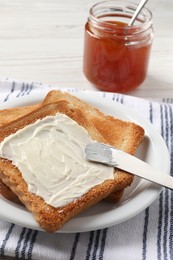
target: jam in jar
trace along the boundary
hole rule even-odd
[[[112,92],[126,92],[134,89],[140,85],[145,79],[147,74],[149,59],[153,36],[152,18],[152,14],[147,8],[143,8],[133,25],[127,26],[137,7],[136,4],[121,0],[111,0],[109,1],[105,1],[94,5],[90,10],[88,20],[85,26],[84,53],[83,67],[86,78],[96,86],[100,90]]]

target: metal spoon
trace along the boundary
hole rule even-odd
[[[130,21],[128,25],[129,26],[133,25],[134,22],[140,12],[145,5],[148,1],[149,0],[142,0],[138,6],[135,12]]]

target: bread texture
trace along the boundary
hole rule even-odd
[[[63,226],[68,220],[75,216],[82,211],[101,200],[108,196],[111,192],[120,190],[124,188],[128,185],[129,181],[125,173],[120,174],[116,174],[114,179],[110,179],[105,181],[101,184],[97,185],[92,188],[85,194],[79,198],[68,204],[64,206],[56,208],[51,206],[45,202],[42,198],[28,191],[28,186],[23,178],[21,173],[18,168],[11,163],[11,161],[4,159],[0,158],[0,176],[4,184],[6,184],[18,197],[28,210],[32,213],[36,220],[43,229],[49,232],[53,232],[57,230]],[[72,103],[66,100],[62,100],[56,103],[52,103],[42,106],[36,110],[0,128],[0,142],[10,135],[16,133],[20,129],[37,121],[38,120],[50,115],[54,115],[58,112],[64,114],[65,114],[74,120],[80,125],[86,129],[91,137],[95,140],[106,143],[105,139],[103,137],[95,127],[88,120],[85,114],[82,110],[78,108]]]
[[[37,109],[44,105],[56,102],[67,101],[73,105],[75,109],[77,108],[82,111],[85,115],[86,119],[91,123],[102,136],[105,140],[108,143],[133,155],[138,146],[142,141],[144,137],[144,131],[142,127],[131,122],[126,122],[122,120],[106,115],[99,110],[68,93],[56,90],[52,90],[54,91],[49,92],[44,101],[39,104],[34,105],[25,107],[16,108],[8,109],[0,111],[0,126],[7,124]],[[121,180],[115,191],[110,194],[106,199],[116,203],[120,200],[123,194],[123,190],[132,183],[133,179],[133,175],[127,173],[120,170],[117,171],[117,176],[126,183],[126,186],[120,184]],[[0,179],[0,192],[3,196],[12,201],[16,202],[19,198],[7,187]]]
[[[41,106],[41,102],[40,104],[36,104],[34,105],[21,107],[13,108],[8,109],[0,110],[0,126],[2,126],[11,122],[29,113],[33,111]]]
[[[0,178],[0,194],[5,198],[10,201],[14,202],[15,203],[22,204],[17,195],[13,192],[12,191],[8,186],[4,184],[2,180]]]

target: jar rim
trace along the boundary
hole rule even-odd
[[[129,22],[131,17],[132,19],[133,14],[138,6],[139,5],[133,2],[130,2],[126,0],[104,0],[102,1],[97,3],[92,6],[89,10],[89,20],[92,20],[92,23],[97,24],[104,27],[110,26],[110,22],[106,21],[102,19],[94,13],[94,11],[99,11],[99,8],[113,8],[110,10],[116,10],[115,8],[120,11],[122,11],[122,15],[124,13],[126,14],[126,18],[129,18]],[[141,18],[138,16],[136,20],[139,22],[140,20],[140,23],[136,24],[135,23],[130,26],[128,26],[128,22],[126,26],[119,24],[121,25],[116,26],[116,28],[122,28],[127,30],[133,28],[137,29],[137,30],[141,28],[141,27],[146,28],[150,27],[152,25],[152,21],[153,17],[152,13],[147,7],[143,7],[139,15],[143,15],[143,18],[145,18],[145,20],[141,22]],[[128,9],[129,10],[134,11],[131,13],[127,12]],[[119,17],[121,17],[121,15],[116,16]],[[106,13],[105,11],[105,15],[106,17]],[[125,11],[126,9],[126,12],[123,11]]]

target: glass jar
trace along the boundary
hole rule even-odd
[[[132,26],[127,26],[137,7],[137,4],[121,0],[111,0],[98,3],[90,8],[88,20],[85,26],[84,53],[83,68],[86,78],[96,86],[100,90],[112,92],[126,92],[134,89],[140,85],[144,80],[146,78],[152,41],[153,37],[152,16],[151,12],[147,8],[143,8]]]

